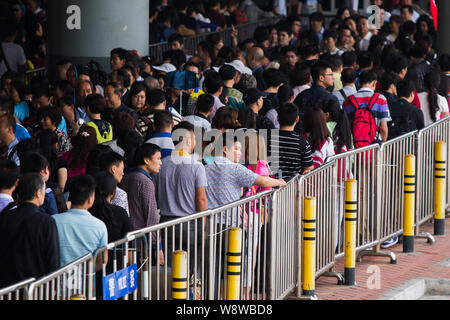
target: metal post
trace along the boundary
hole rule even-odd
[[[242,230],[239,228],[231,228],[229,231],[228,247],[227,258],[227,281],[226,300],[240,300],[240,291],[241,269],[242,251],[241,247],[242,243]]]
[[[351,179],[346,181],[345,186],[345,258],[344,281],[344,285],[355,285],[355,264],[356,242],[356,227],[358,208],[358,201],[357,197],[358,193],[358,185],[356,180]]]
[[[172,262],[173,277],[172,280],[172,300],[187,300],[187,275],[188,271],[187,266],[187,253],[184,251],[174,251],[172,257],[173,257]]]
[[[407,253],[410,252],[414,252],[414,228],[415,206],[415,197],[416,193],[415,186],[416,179],[415,160],[416,160],[414,155],[407,155],[405,158],[404,185],[404,197],[403,220],[403,252]]]
[[[302,275],[303,279],[302,292],[304,296],[315,296],[315,287],[316,255],[316,197],[307,197],[304,201],[303,240],[303,270]]]
[[[445,221],[446,189],[446,142],[442,141],[435,142],[435,163],[434,186],[434,235],[445,235]]]

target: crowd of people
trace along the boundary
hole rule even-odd
[[[58,61],[56,79],[52,82],[48,76],[36,76],[26,83],[21,76],[26,64],[21,50],[13,59],[9,46],[22,47],[37,36],[24,30],[19,23],[11,23],[3,39],[3,61],[1,65],[0,122],[0,254],[7,263],[0,264],[0,288],[31,277],[39,278],[86,254],[122,238],[129,232],[222,206],[262,191],[283,186],[297,174],[305,174],[324,164],[330,156],[375,143],[385,141],[424,127],[449,115],[450,71],[450,54],[436,52],[436,32],[432,19],[426,14],[414,18],[415,9],[404,0],[397,13],[384,10],[383,1],[374,0],[382,9],[380,29],[374,29],[365,15],[355,14],[351,8],[340,8],[334,19],[327,24],[321,11],[309,15],[309,25],[304,25],[298,14],[282,18],[275,25],[258,27],[252,38],[226,47],[221,36],[213,35],[199,44],[194,55],[186,55],[181,29],[162,32],[170,47],[161,60],[141,55],[132,48],[116,48],[111,50],[109,74],[93,61],[87,65],[78,65],[69,61]],[[220,27],[243,18],[237,13],[220,20],[216,14],[224,9],[222,0],[211,0],[203,16],[202,1],[175,0],[173,4],[187,30],[193,15],[208,18]],[[171,6],[156,2],[157,21],[170,21]],[[161,247],[155,255],[162,265],[166,253]],[[243,142],[229,133],[245,132],[247,141]],[[231,0],[225,3],[230,12],[241,4]],[[10,3],[12,12],[23,8],[18,0]],[[196,27],[216,29],[206,21]],[[42,11],[30,9],[42,20]]]

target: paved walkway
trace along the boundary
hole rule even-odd
[[[446,235],[442,236],[434,236],[436,242],[432,245],[427,243],[427,240],[423,238],[416,238],[414,244],[414,253],[402,253],[403,248],[401,244],[397,244],[385,250],[393,251],[397,258],[397,264],[390,264],[390,258],[384,257],[364,256],[362,262],[356,262],[356,286],[349,286],[337,285],[337,278],[321,277],[316,280],[316,294],[319,300],[374,300],[387,293],[391,290],[414,278],[420,277],[431,278],[441,278],[450,279],[450,219],[446,218]],[[419,230],[433,234],[434,223],[426,223]],[[343,273],[344,269],[344,258],[337,260],[335,270]],[[377,288],[376,274],[372,270],[379,270],[379,288]]]

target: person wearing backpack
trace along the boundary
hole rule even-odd
[[[389,140],[412,131],[424,129],[424,115],[422,110],[411,104],[414,98],[414,92],[415,86],[411,81],[403,80],[397,84],[397,92],[399,100],[390,105],[389,109],[390,109],[392,120],[389,124]]]
[[[375,72],[371,71],[363,71],[360,76],[360,89],[354,94],[349,96],[343,103],[343,109],[347,114],[352,125],[352,131],[354,147],[359,148],[378,142],[385,142],[388,138],[388,127],[387,123],[392,120],[390,114],[389,106],[385,97],[381,94],[375,93],[375,89],[377,81],[377,76]]]

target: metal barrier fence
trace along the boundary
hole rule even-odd
[[[379,233],[378,239],[381,243],[388,239],[403,233],[403,207],[404,177],[405,157],[409,154],[416,154],[416,141],[417,131],[415,131],[392,140],[385,143],[381,146],[379,168],[381,172],[380,184],[383,186],[380,191],[380,196],[383,200],[380,204],[380,209],[376,212],[380,216]]]
[[[302,238],[302,228],[297,223],[300,219],[301,215],[300,210],[298,175],[288,183],[287,187],[276,191],[273,197],[273,207],[272,214],[270,218],[271,224],[271,263],[270,267],[271,275],[271,283],[270,287],[271,291],[270,299],[272,300],[285,298],[290,292],[295,289],[297,282],[297,276],[298,272],[297,268],[301,267],[301,242],[297,241]]]
[[[31,278],[29,279],[28,279],[13,285],[0,290],[0,300],[22,300],[26,298],[28,294],[28,286],[36,280],[35,278]]]
[[[197,52],[198,44],[201,42],[206,40],[209,35],[214,34],[221,34],[225,46],[230,46],[232,42],[232,28],[227,28],[219,31],[209,32],[198,34],[194,36],[184,38],[184,47],[186,55],[195,55]],[[270,24],[275,24],[278,20],[277,18],[268,19],[262,20],[256,22],[239,25],[234,28],[238,31],[237,38],[238,43],[253,37],[254,32],[258,26],[266,26]],[[149,45],[149,55],[154,57],[158,60],[162,60],[163,53],[169,49],[168,42],[163,42]]]
[[[434,146],[435,142],[440,141],[446,141],[449,149],[450,135],[450,118],[447,117],[432,124],[419,132],[417,136],[417,170],[416,174],[417,178],[416,215],[416,226],[415,231],[416,235],[420,235],[419,227],[432,218],[434,213],[433,202],[433,198],[434,186],[433,182],[434,174],[434,157],[435,153]],[[450,193],[447,187],[447,208],[450,203]],[[449,175],[447,175],[447,185],[449,185]]]
[[[318,277],[334,267],[335,256],[336,238],[337,231],[334,227],[339,224],[336,221],[336,216],[338,212],[336,209],[336,201],[332,201],[336,198],[336,190],[335,161],[332,160],[306,175],[300,177],[298,182],[301,201],[307,197],[316,197],[316,277]],[[297,220],[298,228],[301,228],[301,221],[304,217]],[[304,207],[300,212],[304,213]],[[302,208],[304,203],[302,202]]]
[[[85,299],[90,299],[91,297],[90,292],[92,292],[93,276],[92,270],[94,270],[94,266],[92,264],[93,259],[91,254],[86,254],[86,255],[72,262],[52,273],[30,284],[28,291],[27,300],[68,300],[76,296],[81,296]]]
[[[404,158],[408,154],[416,154],[417,164],[416,237],[420,226],[433,217],[433,187],[434,143],[441,140],[450,142],[450,116],[418,132],[410,133],[380,145],[376,144],[330,157],[327,163],[307,175],[297,177],[284,188],[261,193],[222,207],[175,220],[163,222],[157,225],[128,234],[125,238],[97,251],[93,255],[89,254],[36,281],[29,280],[1,290],[0,299],[20,299],[24,297],[31,300],[64,300],[80,294],[88,299],[101,299],[102,277],[133,264],[137,265],[138,289],[122,299],[142,300],[171,299],[171,253],[180,249],[187,251],[189,276],[187,292],[189,299],[201,299],[220,300],[224,298],[226,273],[227,231],[236,226],[242,228],[242,250],[240,298],[256,300],[283,299],[294,290],[301,288],[302,210],[304,196],[314,196],[317,200],[317,233],[316,276],[334,276],[342,281],[342,275],[333,271],[336,259],[344,255],[343,247],[344,231],[342,225],[344,206],[344,182],[349,178],[358,180],[358,205],[356,251],[363,255],[367,254],[388,256],[395,262],[394,253],[380,251],[380,244],[385,240],[403,232],[402,210]],[[159,265],[160,248],[164,254],[163,264]],[[447,188],[447,207],[450,202],[450,188]]]
[[[35,69],[26,71],[25,74],[24,78],[25,84],[29,84],[32,78],[36,77],[37,76],[45,76],[47,72],[46,68],[45,67],[43,68]]]

